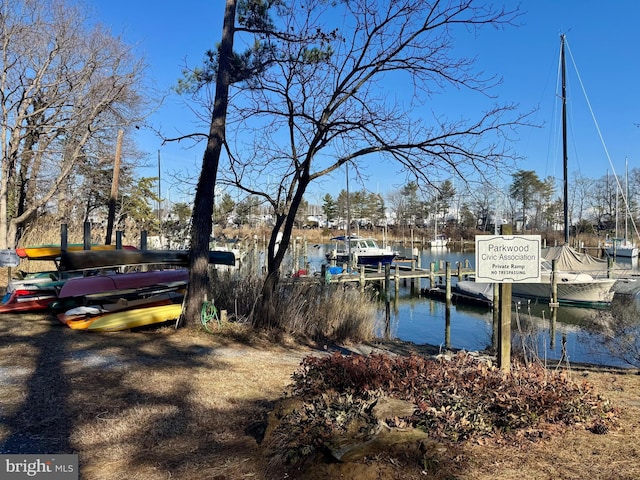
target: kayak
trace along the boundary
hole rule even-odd
[[[88,331],[107,332],[126,330],[138,327],[166,322],[178,319],[182,311],[182,304],[173,304],[160,306],[142,308],[112,313],[101,316],[90,324],[87,328]]]
[[[73,329],[86,329],[93,322],[99,318],[107,314],[122,311],[147,307],[166,305],[170,305],[182,299],[182,294],[174,292],[165,293],[137,299],[133,300],[129,300],[122,298],[112,303],[101,305],[86,305],[73,308],[57,315],[59,321]]]
[[[35,260],[54,260],[61,256],[61,246],[54,244],[49,244],[45,245],[33,246],[15,248],[19,257]],[[90,251],[96,251],[115,250],[115,245],[90,245]],[[84,250],[84,244],[71,244],[67,246],[67,251],[80,251]],[[135,247],[129,246],[125,246],[122,248],[128,250],[135,249]]]

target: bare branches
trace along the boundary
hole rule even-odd
[[[458,38],[477,34],[484,27],[500,28],[512,25],[518,17],[518,10],[495,9],[481,0],[392,1],[358,0],[328,2],[324,0],[241,0],[236,43],[250,53],[246,57],[234,56],[255,71],[232,84],[233,95],[230,99],[225,140],[228,156],[219,171],[218,180],[266,201],[274,208],[275,220],[268,256],[268,278],[263,292],[268,303],[268,292],[277,282],[278,271],[299,206],[311,182],[318,181],[348,162],[361,174],[366,174],[366,163],[390,162],[422,184],[435,185],[439,176],[467,178],[488,175],[517,157],[511,150],[512,135],[520,127],[528,125],[528,115],[517,112],[516,106],[493,104],[500,78],[474,70],[474,58],[461,54]],[[454,93],[464,97],[479,97],[478,114],[469,119],[453,112],[450,104],[435,102],[436,96]],[[251,63],[256,52],[268,53],[259,63]],[[280,233],[283,239],[278,252],[273,248]],[[277,8],[277,15],[268,18],[269,7]]]
[[[314,32],[331,30],[330,25],[339,24],[335,41],[327,43],[332,56],[313,62],[306,61],[305,55],[317,40],[278,43],[279,62],[257,78],[243,91],[244,101],[229,120],[242,126],[242,138],[230,139],[238,152],[252,149],[254,154],[233,156],[230,163],[243,162],[243,176],[238,185],[242,189],[268,172],[284,179],[295,173],[287,199],[292,198],[302,179],[316,180],[334,171],[346,162],[371,157],[393,161],[424,182],[432,182],[436,170],[465,177],[470,173],[484,175],[487,168],[495,171],[496,165],[516,158],[509,143],[516,128],[529,125],[527,114],[518,114],[514,105],[491,106],[477,119],[448,121],[440,114],[429,119],[415,111],[432,96],[448,88],[463,89],[489,98],[500,79],[473,71],[473,59],[454,56],[454,33],[457,28],[474,31],[486,25],[500,27],[514,24],[518,11],[494,10],[476,1],[423,3],[407,1],[392,2],[382,10],[378,1],[358,0],[338,4],[330,12],[325,2],[305,2],[306,10],[297,2],[290,2],[289,15],[282,20],[287,29],[302,32],[300,38],[310,38]],[[409,99],[404,85],[412,85]],[[389,98],[390,91],[401,100]],[[246,138],[251,138],[253,145],[247,145]]]
[[[138,89],[143,67],[142,63],[133,58],[128,47],[99,28],[89,31],[83,27],[86,18],[81,10],[58,1],[41,4],[37,2],[0,0],[2,28],[2,69],[0,73],[0,90],[2,94],[2,178],[0,182],[0,248],[15,243],[15,229],[48,203],[67,181],[77,164],[88,156],[102,157],[102,146],[113,142],[117,129],[139,122],[142,118],[139,112],[143,102]]]

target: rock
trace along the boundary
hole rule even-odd
[[[402,444],[408,444],[428,440],[428,435],[421,430],[414,428],[395,428],[388,425],[386,420],[395,420],[412,416],[417,407],[414,403],[390,397],[380,397],[371,411],[372,417],[367,419],[362,417],[352,420],[345,432],[334,436],[326,442],[326,446],[335,459],[342,462],[352,462],[368,456],[388,451],[391,447]]]
[[[416,428],[398,429],[392,429],[385,426],[376,434],[368,440],[364,441],[358,441],[358,439],[350,439],[342,437],[335,438],[326,443],[330,452],[335,459],[341,462],[351,462],[359,460],[365,457],[389,451],[389,449],[397,445],[414,443],[429,440],[426,433]]]
[[[418,406],[410,402],[390,397],[380,397],[378,400],[372,410],[373,415],[380,421],[384,421],[389,419],[409,417],[413,415]]]

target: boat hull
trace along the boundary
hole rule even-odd
[[[182,295],[174,292],[169,292],[148,297],[130,300],[124,299],[120,299],[114,303],[102,305],[76,307],[57,315],[58,320],[72,329],[87,329],[93,322],[102,317],[109,314],[129,310],[158,306],[170,305],[174,304],[182,298]]]
[[[166,305],[129,310],[107,314],[95,320],[87,327],[87,331],[102,332],[109,332],[126,330],[139,327],[166,322],[177,319],[181,315],[182,309],[182,304],[174,304],[170,305]]]
[[[190,261],[190,250],[119,250],[103,251],[85,250],[83,251],[69,251],[61,253],[59,268],[64,271],[75,270],[82,270],[129,265],[153,264],[179,266],[188,266]],[[235,266],[235,254],[230,251],[209,251],[209,264]]]
[[[325,258],[330,262],[335,262],[339,264],[351,264],[350,257],[352,258],[354,263],[358,265],[371,266],[384,265],[391,264],[398,254],[387,247],[379,247],[373,238],[366,238],[353,235],[351,236],[338,236],[331,239],[338,242],[340,246],[326,253]]]
[[[81,277],[70,279],[64,283],[58,294],[58,298],[62,299],[85,296],[95,294],[108,294],[119,291],[135,289],[142,289],[148,287],[157,286],[176,285],[176,282],[187,285],[189,273],[187,269],[177,269],[173,270],[163,270],[104,275],[99,275],[87,277]]]
[[[385,254],[383,255],[357,255],[357,265],[370,266],[377,266],[380,264],[384,265],[391,264],[394,260],[396,256],[395,254]],[[327,259],[331,261],[335,260],[336,263],[339,264],[349,263],[349,256],[346,254],[337,254],[333,256],[327,254]]]
[[[610,247],[605,249],[607,255],[614,258],[618,257],[629,258],[637,258],[639,254],[639,247],[624,247],[612,248]]]
[[[19,290],[15,290],[7,295],[5,297],[0,305],[0,313],[38,311],[44,310],[48,309],[50,303],[56,300],[56,295],[55,291],[39,290],[25,291]]]
[[[596,306],[601,306],[609,305],[613,298],[613,294],[612,288],[615,282],[613,279],[595,279],[590,282],[560,283],[557,284],[557,293],[558,303],[565,305]],[[512,287],[512,294],[519,297],[551,300],[552,288],[550,283],[514,283]]]
[[[35,260],[53,260],[61,256],[61,245],[41,245],[39,246],[32,246],[17,248],[16,251],[19,257]],[[108,251],[115,250],[115,245],[90,245],[90,251]],[[80,251],[84,250],[84,244],[72,244],[67,246],[67,251]],[[136,250],[135,247],[129,246],[125,246],[122,248]]]
[[[613,286],[617,280],[611,279],[593,279],[589,281],[585,281],[557,284],[557,300],[560,305],[592,307],[607,306],[611,303],[614,293]],[[552,288],[550,281],[538,283],[512,283],[512,295],[516,297],[540,300],[551,302]],[[461,294],[468,297],[480,299],[490,304],[493,302],[493,284],[478,283],[472,280],[458,282],[455,288]]]

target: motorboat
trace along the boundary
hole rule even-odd
[[[366,238],[352,235],[350,236],[341,236],[333,237],[331,240],[336,242],[336,246],[325,254],[328,261],[339,264],[350,263],[350,257],[355,264],[373,266],[391,264],[398,254],[388,246],[381,248],[373,238]]]
[[[629,240],[625,238],[615,238],[605,243],[604,248],[607,255],[613,258],[621,257],[628,258],[637,258],[639,253],[639,249],[635,242]]]
[[[433,248],[442,248],[446,247],[448,242],[448,238],[443,234],[437,234],[434,239],[430,240],[430,247]]]

